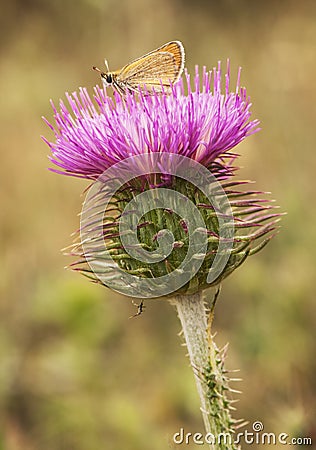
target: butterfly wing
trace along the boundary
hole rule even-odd
[[[182,74],[184,68],[185,58],[185,53],[183,45],[180,41],[172,41],[160,47],[155,51],[153,52],[164,52],[171,53],[173,56],[179,73],[176,81],[179,79]]]
[[[117,75],[116,80],[119,85],[131,90],[135,90],[144,87],[149,90],[153,89],[157,92],[161,92],[164,88],[166,91],[170,90],[170,85],[178,80],[182,73],[184,66],[184,52],[183,45],[178,41],[173,41],[135,60],[131,63],[125,66]]]

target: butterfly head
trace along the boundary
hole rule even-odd
[[[113,84],[113,75],[109,70],[109,68],[107,60],[105,60],[105,64],[107,71],[105,72],[102,71],[98,68],[94,66],[93,69],[94,70],[100,73],[101,78],[104,86],[107,87]]]
[[[109,72],[107,73],[101,72],[101,78],[103,83],[105,87],[110,86],[113,82],[113,75]]]

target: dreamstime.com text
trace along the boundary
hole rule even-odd
[[[264,427],[261,421],[255,421],[252,425],[252,431],[245,430],[234,434],[226,433],[220,433],[217,435],[210,433],[205,434],[197,432],[198,433],[186,432],[182,427],[178,432],[173,435],[173,441],[175,444],[200,445],[206,444],[219,445],[243,444],[250,445],[254,444],[267,445],[275,445],[279,444],[284,445],[312,445],[312,441],[311,437],[291,437],[285,432],[280,433],[266,432],[263,431]]]

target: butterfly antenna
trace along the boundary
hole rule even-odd
[[[93,66],[92,69],[100,73],[102,73],[102,71],[98,68],[95,66]]]
[[[109,65],[107,59],[105,59],[104,62],[105,66],[107,70],[108,73],[109,71]]]

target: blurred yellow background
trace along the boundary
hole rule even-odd
[[[0,274],[0,450],[159,450],[178,447],[172,444],[172,435],[182,427],[187,431],[203,431],[195,385],[178,333],[180,326],[174,310],[166,301],[148,300],[145,314],[131,321],[127,318],[136,311],[129,300],[62,268],[71,261],[59,251],[71,242],[70,234],[78,227],[83,190],[89,183],[48,172],[48,148],[40,139],[40,135],[51,136],[41,117],[53,118],[48,99],[57,100],[84,85],[90,90],[100,80],[91,66],[102,66],[105,56],[113,70],[170,40],[180,39],[186,48],[186,66],[191,73],[196,63],[210,68],[230,57],[234,82],[239,64],[243,67],[242,81],[253,101],[253,116],[261,121],[262,131],[238,146],[241,169],[239,177],[256,180],[257,189],[270,191],[287,216],[282,219],[281,233],[259,254],[252,257],[224,283],[215,318],[218,345],[230,343],[227,368],[241,368],[242,381],[233,386],[243,391],[235,415],[249,421],[262,420],[266,431],[287,433],[291,436],[312,436],[316,442],[315,415],[316,411],[315,352],[316,305],[314,297],[316,226],[315,200],[316,46],[316,2],[277,1],[135,0],[12,0],[2,4],[0,17],[1,85],[1,243],[2,262]]]

